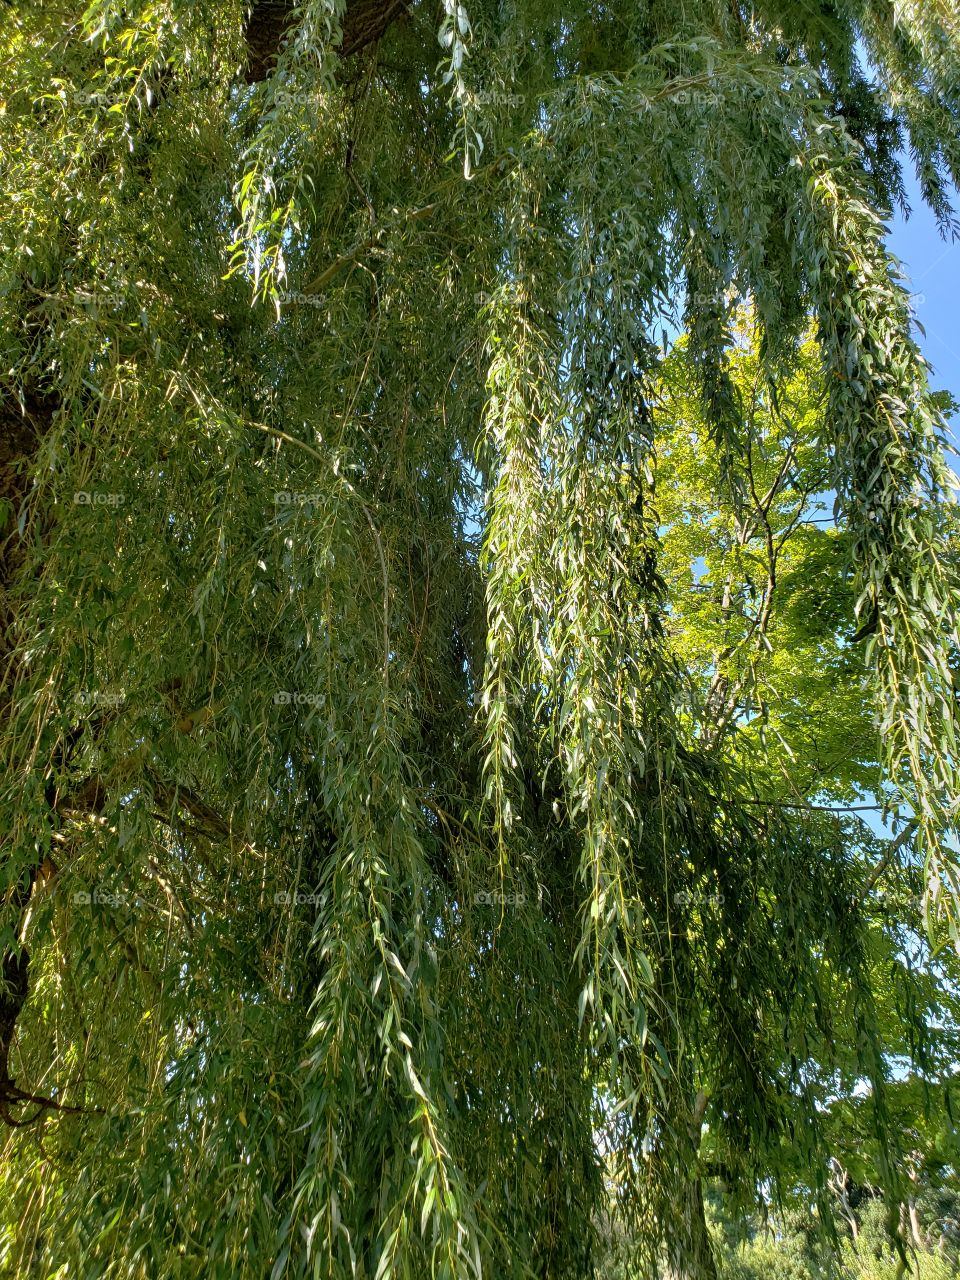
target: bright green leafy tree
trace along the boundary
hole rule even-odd
[[[692,734],[703,760],[724,758],[735,766],[749,827],[732,829],[728,856],[706,857],[716,817],[695,810],[700,835],[680,835],[685,858],[674,855],[646,871],[649,895],[662,882],[645,930],[665,999],[649,1013],[674,1065],[670,1083],[686,1085],[662,1108],[650,1106],[644,1182],[651,1218],[676,1217],[685,1199],[691,1228],[684,1252],[699,1252],[710,1270],[704,1189],[746,1216],[753,1196],[761,1208],[800,1204],[830,1223],[831,1164],[840,1153],[831,1110],[867,1087],[858,1109],[875,1127],[872,1178],[890,1192],[909,1172],[895,1135],[905,1133],[902,1115],[891,1124],[887,1103],[888,1077],[912,1069],[932,1096],[955,1053],[955,970],[948,952],[935,963],[922,944],[922,862],[915,853],[916,820],[899,820],[895,839],[877,835],[862,812],[883,809],[882,746],[852,622],[849,529],[830,515],[824,382],[812,339],[799,344],[792,374],[771,397],[763,385],[761,361],[743,314],[730,364],[731,386],[752,433],[741,505],[724,504],[722,473],[706,439],[704,414],[685,339],[666,362],[654,397],[657,447],[651,486],[666,584],[665,626],[691,686]],[[943,513],[946,556],[952,543],[949,513]],[[724,798],[707,790],[707,804],[722,811]],[[690,1138],[676,1132],[683,1116]],[[895,1232],[895,1194],[888,1203]]]

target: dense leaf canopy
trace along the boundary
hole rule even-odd
[[[4,888],[0,1117],[10,1129],[0,1188],[5,1264],[27,1277],[579,1277],[593,1274],[595,1233],[609,1212],[639,1231],[644,1254],[676,1275],[711,1276],[702,1182],[718,1178],[735,1204],[805,1193],[826,1201],[831,1105],[868,1081],[860,1115],[894,1218],[906,1168],[888,1084],[893,1054],[914,1060],[924,1085],[939,1078],[934,1027],[951,1027],[952,960],[930,951],[957,931],[957,556],[943,405],[932,393],[883,221],[903,198],[900,158],[907,150],[946,234],[960,168],[960,30],[949,0],[640,1],[558,8],[545,3],[226,0],[95,0],[88,5],[7,2],[0,10],[0,450]],[[845,810],[877,796],[896,838],[880,838]]]

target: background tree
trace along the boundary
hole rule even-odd
[[[690,682],[690,740],[699,747],[701,797],[684,778],[692,827],[669,845],[689,852],[645,869],[645,934],[653,970],[668,993],[648,1011],[656,1045],[667,1044],[672,1086],[686,1086],[663,1107],[652,1092],[641,1166],[652,1220],[695,1219],[682,1253],[703,1255],[695,1273],[710,1273],[707,1198],[720,1190],[731,1214],[798,1202],[833,1223],[834,1164],[868,1143],[863,1132],[839,1142],[827,1118],[833,1106],[866,1088],[856,1112],[877,1131],[870,1185],[886,1186],[895,1231],[895,1183],[913,1167],[901,1140],[908,1126],[888,1114],[888,1078],[907,1069],[928,1095],[938,1090],[955,1052],[954,970],[948,957],[934,961],[922,943],[921,868],[914,846],[917,822],[900,823],[896,838],[881,837],[864,822],[864,810],[883,807],[882,746],[853,635],[848,529],[825,514],[825,395],[813,340],[799,345],[793,375],[769,398],[744,314],[730,362],[731,385],[754,437],[747,461],[747,499],[739,508],[724,504],[722,472],[710,449],[686,340],[665,362],[654,399],[657,447],[652,483],[666,585],[665,624]],[[710,791],[709,759],[733,764],[742,789],[737,806],[751,817],[727,832],[729,800]]]

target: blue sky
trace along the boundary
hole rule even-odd
[[[907,221],[898,215],[894,221],[889,243],[892,252],[903,262],[914,292],[917,318],[926,330],[920,341],[925,354],[934,368],[933,385],[938,388],[947,388],[960,400],[960,242],[944,241],[939,234],[934,217],[922,201],[908,158],[905,163],[905,176],[912,213]],[[960,418],[954,418],[952,435],[960,449]],[[960,469],[960,462],[954,457],[950,462],[955,470]]]

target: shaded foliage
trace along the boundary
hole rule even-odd
[[[924,1051],[923,981],[878,981],[900,943],[870,915],[876,868],[925,897],[932,937],[955,936],[956,568],[940,402],[931,394],[882,218],[901,190],[895,146],[907,138],[945,231],[960,160],[960,59],[949,12],[875,3],[583,7],[410,4],[405,11],[309,0],[250,58],[259,5],[96,0],[85,8],[9,3],[0,11],[3,470],[4,946],[4,1105],[13,1121],[1,1189],[4,1261],[23,1276],[577,1277],[596,1268],[598,1221],[609,1205],[676,1274],[711,1275],[702,1181],[720,1164],[740,1204],[796,1184],[798,1162],[814,1199],[826,1200],[824,1079],[870,1080],[864,1115],[892,1212],[905,1177],[886,1086],[893,1008]],[[678,523],[699,504],[719,520],[709,601],[680,589]],[[811,806],[870,785],[910,837],[897,847]],[[820,760],[810,745],[828,674],[874,699],[879,728],[851,695],[837,703],[827,742],[851,741],[844,759]],[[837,494],[836,528],[821,535],[791,512],[820,486]],[[656,331],[682,294],[686,346],[664,362]],[[675,436],[682,404],[697,415],[697,450],[686,460]],[[757,350],[742,360],[736,309],[751,300]],[[378,15],[368,39],[346,46],[360,10]]]

